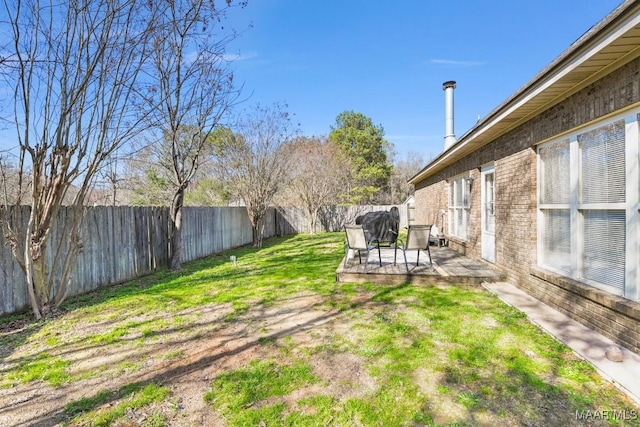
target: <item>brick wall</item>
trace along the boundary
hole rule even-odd
[[[508,280],[535,297],[622,345],[640,354],[640,304],[607,293],[572,280],[549,273],[537,267],[536,193],[537,189],[536,144],[640,101],[640,59],[636,59],[508,133],[416,185],[416,218],[418,223],[432,223],[441,209],[448,210],[448,179],[466,172],[474,178],[471,193],[470,235],[467,241],[450,238],[450,247],[475,258],[481,258],[481,220],[480,168],[493,161],[495,167],[496,251],[496,265],[507,275]]]
[[[495,161],[495,180],[496,200],[495,204],[496,222],[496,264],[508,266],[516,265],[520,266],[535,263],[536,245],[536,152],[532,149],[527,149]]]
[[[422,197],[415,202],[415,224],[431,224],[436,225],[441,233],[446,231],[447,213],[447,185],[444,180],[434,185],[426,187],[422,190]],[[445,211],[444,219],[441,214],[441,210]]]
[[[640,354],[640,304],[621,297],[613,296],[605,292],[583,284],[568,278],[563,277],[534,266],[529,269],[528,280],[521,281],[521,288],[538,299],[546,302],[553,307],[593,329],[598,331],[623,346]]]

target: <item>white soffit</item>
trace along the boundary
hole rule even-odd
[[[607,29],[608,24],[577,46],[573,46],[520,90],[491,113],[476,126],[460,138],[456,144],[444,152],[409,181],[414,184],[444,168],[539,114],[607,74],[640,56],[640,9],[638,4],[630,14],[613,27]]]

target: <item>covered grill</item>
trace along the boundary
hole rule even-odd
[[[356,224],[362,224],[368,241],[374,243],[383,243],[394,244],[398,238],[398,234],[400,219],[399,211],[397,207],[392,207],[390,211],[376,211],[365,214],[356,218]]]

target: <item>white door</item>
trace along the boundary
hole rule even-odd
[[[481,169],[481,196],[482,208],[481,217],[482,235],[481,239],[482,257],[486,260],[495,263],[495,174],[495,170],[493,165]]]

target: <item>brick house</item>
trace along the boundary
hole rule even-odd
[[[626,1],[573,44],[555,60],[459,139],[445,146],[445,150],[409,181],[415,185],[415,223],[436,224],[445,233],[451,247],[471,257],[486,260],[502,270],[511,282],[531,295],[635,352],[640,351],[640,0]]]

